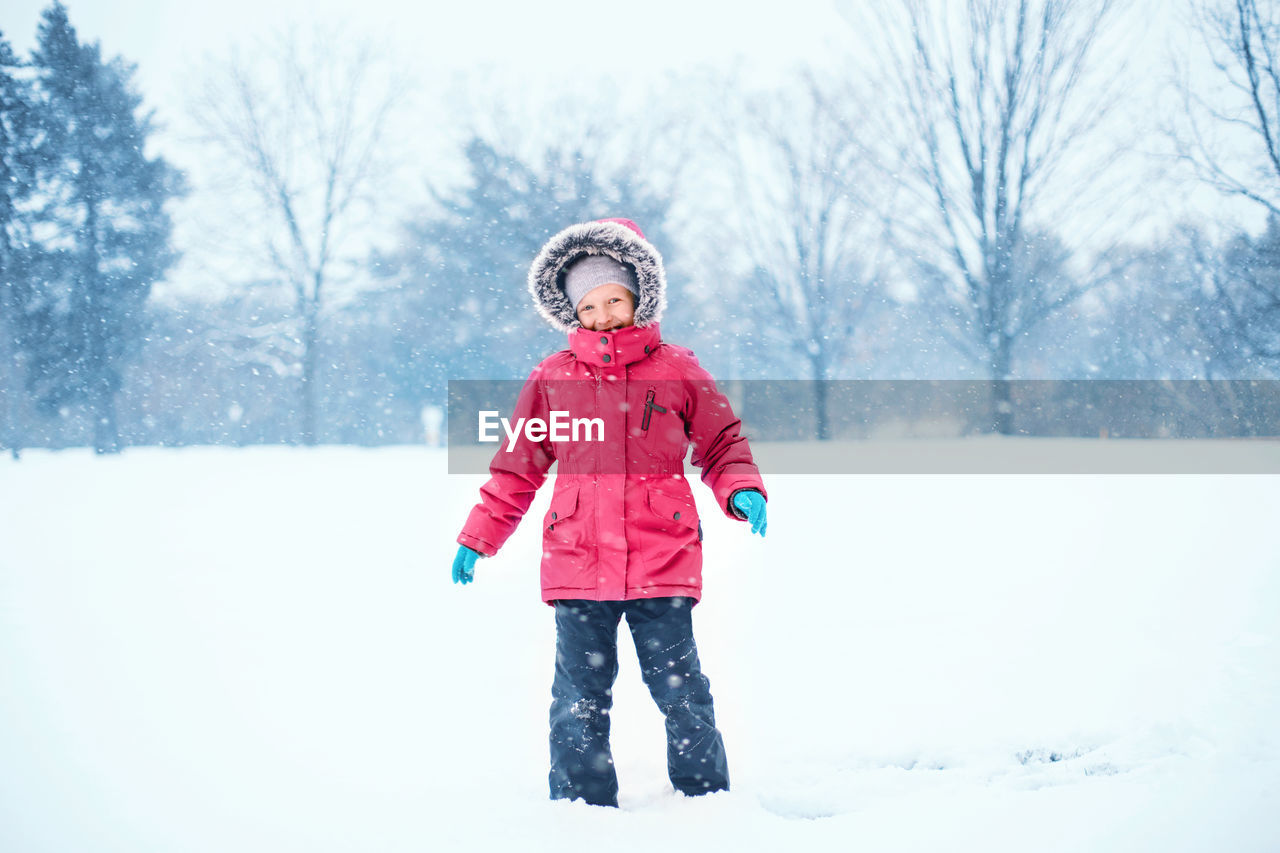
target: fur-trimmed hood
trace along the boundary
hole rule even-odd
[[[576,306],[570,304],[563,287],[564,270],[572,261],[585,254],[603,254],[635,267],[638,289],[634,319],[635,326],[644,327],[658,322],[666,306],[666,286],[663,262],[659,251],[646,239],[636,223],[626,219],[612,218],[571,225],[550,238],[533,261],[528,278],[528,287],[538,311],[549,323],[559,330],[569,332],[581,326],[576,314]]]

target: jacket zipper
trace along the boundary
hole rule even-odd
[[[643,431],[647,432],[650,424],[651,413],[656,410],[660,413],[666,413],[667,409],[659,405],[654,402],[655,394],[655,390],[651,389],[647,392],[644,409],[644,413],[641,426]]]

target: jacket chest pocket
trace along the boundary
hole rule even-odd
[[[650,513],[666,521],[668,525],[676,529],[683,528],[698,532],[700,540],[700,524],[696,508],[691,496],[686,498],[651,489],[647,494],[647,501]]]

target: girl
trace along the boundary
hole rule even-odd
[[[609,745],[609,716],[617,670],[617,626],[625,614],[645,682],[666,720],[668,769],[673,788],[689,796],[729,789],[724,743],[715,723],[709,681],[700,669],[690,614],[701,595],[701,526],[682,463],[689,447],[721,510],[765,536],[767,496],[738,419],[690,350],[662,342],[658,322],[666,302],[662,257],[630,219],[603,219],[571,226],[552,237],[533,261],[528,285],[541,316],[568,334],[569,348],[549,356],[534,369],[520,394],[512,417],[552,422],[552,411],[597,420],[601,429],[566,443],[547,430],[522,432],[509,450],[504,443],[490,466],[491,477],[460,533],[452,580],[463,585],[473,580],[475,559],[494,555],[515,530],[554,460],[558,475],[543,526],[542,599],[555,609],[557,641],[550,721],[550,796],[616,807],[618,786]]]

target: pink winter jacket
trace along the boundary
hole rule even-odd
[[[702,570],[701,525],[682,463],[689,447],[721,511],[731,518],[743,518],[730,506],[733,493],[744,488],[766,492],[736,415],[690,350],[662,342],[657,323],[602,332],[577,328],[569,332],[569,348],[547,357],[530,373],[509,420],[536,418],[551,424],[553,411],[567,411],[575,418],[600,418],[603,431],[581,432],[578,441],[556,441],[523,432],[509,452],[504,437],[490,467],[491,476],[456,541],[485,555],[494,555],[518,526],[553,462],[559,462],[550,506],[542,520],[541,589],[545,603],[560,598],[618,600],[657,596],[701,597]]]

